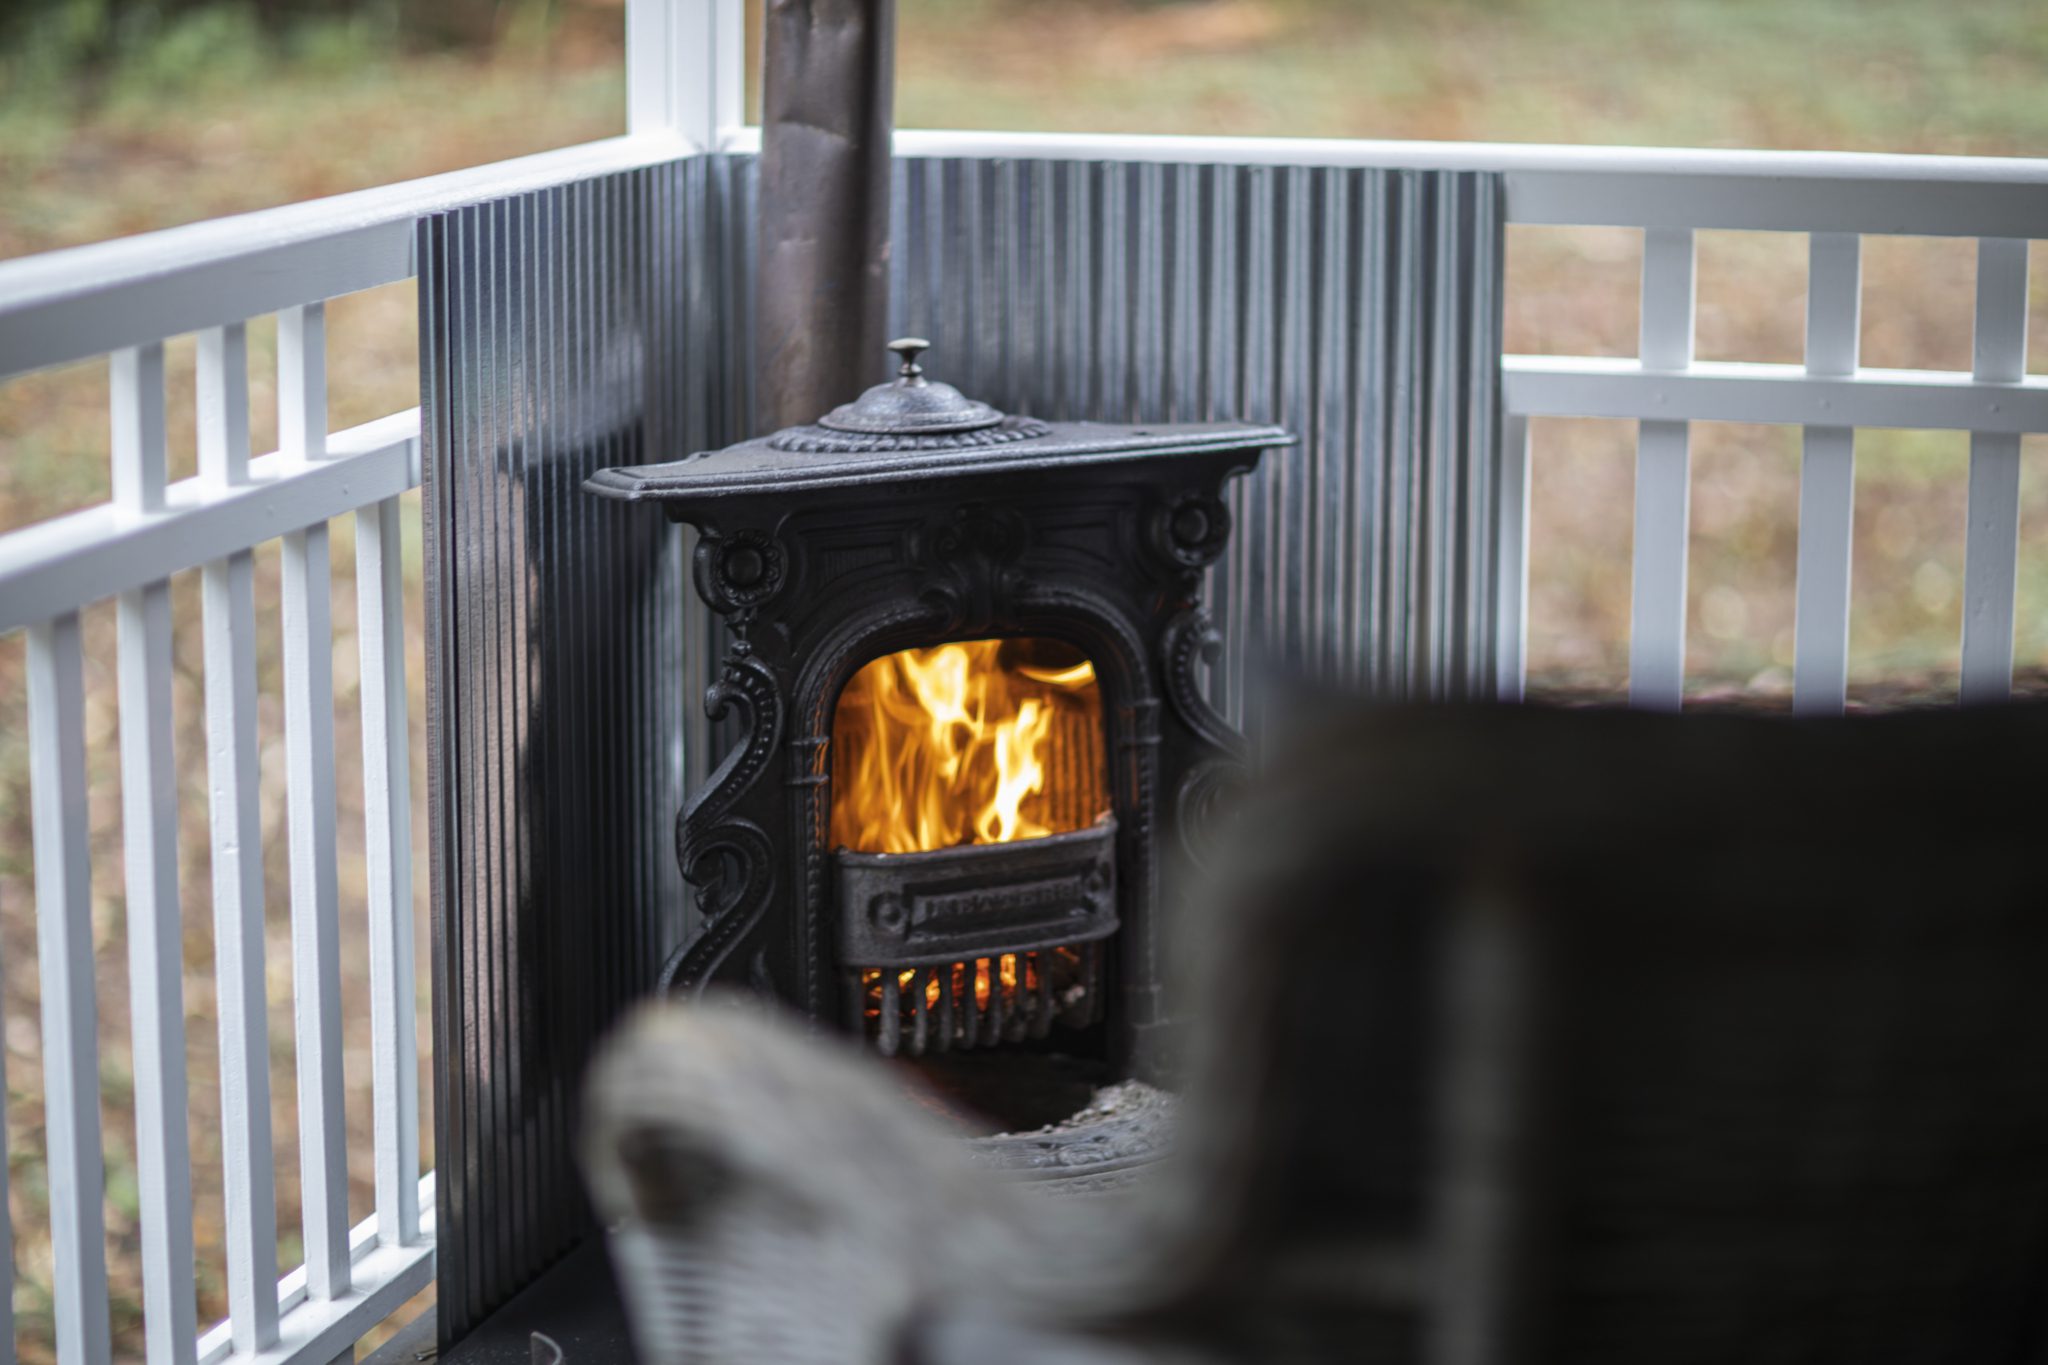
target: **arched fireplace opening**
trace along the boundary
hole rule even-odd
[[[884,654],[855,673],[836,702],[831,743],[829,842],[840,873],[842,989],[850,1027],[887,1055],[927,1056],[1049,1040],[1072,1044],[1104,1018],[1104,961],[1117,926],[1114,830],[1101,691],[1092,662],[1076,647],[1044,636],[960,641]]]

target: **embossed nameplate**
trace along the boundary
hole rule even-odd
[[[1116,824],[1106,817],[1086,830],[1023,841],[904,854],[837,853],[840,961],[850,967],[906,967],[943,963],[1104,939],[1116,931]]]

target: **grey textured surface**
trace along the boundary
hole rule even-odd
[[[729,278],[715,252],[721,166],[700,159],[611,176],[433,218],[420,226],[434,970],[440,1334],[457,1338],[575,1242],[589,1223],[567,1142],[588,1050],[643,987],[680,932],[681,890],[667,829],[682,795],[683,545],[676,529],[582,493],[591,471],[660,450],[721,440],[738,395],[716,380]]]

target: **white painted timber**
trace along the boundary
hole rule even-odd
[[[419,1126],[418,1057],[416,1030],[410,787],[410,745],[407,716],[401,502],[395,497],[358,512],[356,519],[358,615],[363,732],[372,1027],[376,1207],[386,1241],[410,1244],[418,1232]]]
[[[157,1365],[191,1365],[196,1329],[196,1299],[184,1027],[182,927],[178,869],[178,794],[173,742],[170,584],[162,579],[122,592],[118,602],[120,753],[137,1172],[146,1357]],[[113,483],[117,510],[143,516],[161,507],[167,482],[162,346],[154,344],[115,355],[112,367]]]
[[[348,1237],[354,1288],[341,1300],[316,1300],[309,1295],[305,1266],[296,1267],[275,1284],[276,1308],[281,1324],[280,1338],[271,1348],[245,1358],[263,1365],[329,1361],[338,1358],[348,1346],[432,1281],[435,1257],[434,1175],[430,1173],[420,1179],[415,1201],[424,1209],[418,1237],[411,1244],[396,1247],[380,1235],[379,1220],[375,1213],[351,1230]],[[199,1339],[197,1365],[218,1365],[231,1356],[239,1363],[246,1356],[235,1350],[229,1323],[222,1322]]]
[[[1971,437],[1961,659],[1960,700],[1967,704],[2005,699],[2010,695],[2019,533],[2020,440],[2018,434],[1979,430]],[[2011,384],[2025,376],[2028,241],[1988,237],[1978,244],[1973,374],[1980,381]]]
[[[1671,227],[1954,236],[2028,236],[2048,220],[2048,159],[1454,142],[899,130],[893,144],[895,156],[1134,161],[1499,171],[1505,176],[1509,222],[1536,225]],[[726,133],[720,147],[733,153],[758,151],[760,130],[750,126]]]
[[[1525,691],[1528,589],[1527,575],[1528,553],[1530,437],[1527,417],[1511,414],[1504,419],[1501,447],[1500,511],[1496,597],[1497,609],[1496,696],[1501,701],[1521,701]]]
[[[109,356],[109,376],[113,502],[121,512],[133,516],[160,510],[167,485],[164,349],[159,341],[121,350]]]
[[[414,274],[413,233],[422,216],[595,176],[665,162],[700,150],[664,128],[447,174],[0,263],[0,378],[215,327],[409,278]]]
[[[1643,420],[1639,427],[1633,546],[1630,654],[1630,701],[1638,708],[1677,710],[1682,703],[1686,615],[1686,578],[1689,517],[1689,428],[1683,420]],[[1646,371],[1683,371],[1693,360],[1695,276],[1694,232],[1681,228],[1652,228],[1645,231],[1641,311],[1641,368]]]
[[[42,1031],[44,1121],[51,1242],[50,1276],[58,1360],[64,1365],[99,1365],[110,1357],[110,1324],[103,1216],[103,1170],[83,724],[84,690],[79,617],[72,611],[30,628],[27,647],[28,733]]]
[[[221,1071],[221,1133],[229,1319],[234,1347],[247,1355],[277,1341],[275,1183],[270,1104],[260,775],[257,732],[256,628],[252,554],[245,549],[206,563],[202,570],[203,625],[217,1028]],[[207,491],[233,490],[250,479],[246,329],[238,324],[200,335],[198,354],[199,479]]]
[[[309,466],[279,453],[251,461],[245,482],[224,487],[196,477],[170,486],[160,513],[136,518],[106,504],[0,536],[0,634],[209,561],[231,548],[249,548],[406,491],[419,483],[418,412],[417,408],[335,434],[329,441],[330,459]]]
[[[206,486],[220,491],[247,483],[250,473],[249,397],[246,323],[237,322],[201,333],[197,339],[195,403],[200,477]]]
[[[741,125],[744,72],[744,6],[741,0],[626,0],[628,130],[632,133],[672,131],[701,149],[715,146],[724,132]]]
[[[283,649],[288,823],[303,1238],[311,1297],[323,1300],[346,1294],[351,1286],[347,1242],[347,1191],[336,868],[331,596],[328,526],[323,522],[287,533],[282,540]],[[279,418],[281,454],[290,465],[314,465],[324,456],[325,388],[322,314],[317,307],[288,310],[279,319]]]
[[[1808,426],[1803,432],[1796,578],[1794,711],[1803,714],[1839,714],[1845,706],[1851,599],[1855,431],[1852,426]],[[1806,370],[1812,376],[1853,377],[1858,365],[1861,297],[1860,238],[1852,234],[1815,234],[1810,238],[1806,336]]]
[[[1654,371],[1634,359],[1601,357],[1504,356],[1504,403],[1510,411],[1532,416],[1569,416],[1653,420],[1700,420],[1776,424],[1979,431],[2008,433],[2048,432],[2048,376],[2029,375],[2014,382],[1991,382],[1958,372],[1860,368],[1854,376],[1814,376],[1802,366],[1737,362],[1695,362],[1678,371]]]
[[[897,155],[1445,168],[1504,171],[1510,221],[1529,224],[1659,226],[1942,235],[2024,237],[2048,220],[2048,160],[2036,159],[1377,141],[900,131],[894,140]],[[721,79],[711,97],[713,114],[668,115],[655,95],[636,95],[635,123],[648,131],[497,164],[0,264],[0,377],[97,355],[411,277],[413,225],[426,214],[704,151],[676,129],[716,123],[722,151],[757,151],[759,129],[736,127],[737,83]],[[718,72],[735,70],[736,27],[720,22],[715,32]],[[628,66],[678,59],[638,51]],[[703,0],[722,16],[732,0]]]

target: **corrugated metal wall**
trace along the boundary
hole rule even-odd
[[[581,1238],[588,1220],[572,1158],[577,1088],[590,1047],[645,986],[682,929],[671,825],[683,794],[683,538],[660,517],[582,494],[579,484],[594,469],[731,440],[731,415],[745,408],[744,368],[726,365],[735,273],[720,256],[723,165],[702,159],[611,176],[427,220],[419,231],[428,602],[440,1334],[454,1340]]]
[[[580,478],[602,465],[675,457],[751,435],[752,160],[697,158],[453,214],[423,224],[420,241],[428,514],[441,1332],[457,1337],[575,1241],[587,1224],[571,1161],[574,1088],[586,1051],[688,926],[670,838],[684,786],[707,772],[720,746],[698,703],[717,663],[719,633],[685,589],[686,540],[652,514],[582,495]],[[1214,572],[1209,599],[1232,641],[1214,691],[1233,712],[1245,706],[1250,660],[1263,655],[1320,679],[1397,695],[1483,694],[1491,690],[1503,199],[1499,178],[1462,172],[911,159],[896,167],[893,327],[933,339],[932,373],[1012,412],[1119,420],[1235,418],[1283,423],[1303,438],[1236,488],[1234,550]]]
[[[1281,668],[1395,697],[1491,694],[1503,195],[1497,175],[1318,168],[925,159],[898,164],[893,315],[899,329],[931,338],[930,372],[999,407],[1049,418],[1136,421],[1239,419],[1283,424],[1302,437],[1300,449],[1274,453],[1234,494],[1238,533],[1211,586],[1211,601],[1233,638],[1216,700],[1234,712],[1244,696],[1246,662],[1263,656]]]

